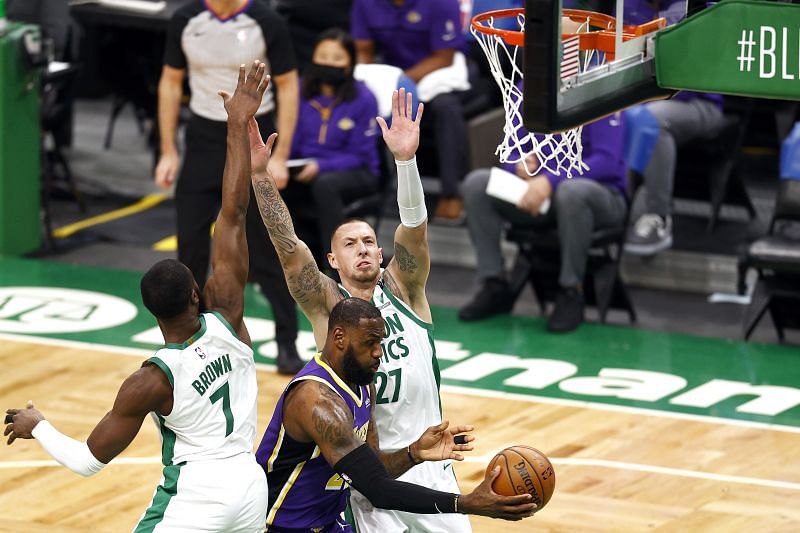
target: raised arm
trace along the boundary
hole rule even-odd
[[[330,309],[341,299],[335,282],[320,271],[308,246],[296,235],[290,213],[268,168],[269,152],[263,141],[256,122],[253,118],[249,125],[251,156],[251,180],[262,220],[279,257],[290,293],[314,326],[314,331],[327,332],[327,320]],[[324,332],[321,342],[317,338],[320,348],[324,343]]]
[[[393,258],[387,268],[390,289],[398,291],[398,296],[408,303],[423,320],[431,321],[431,315],[425,292],[425,287],[430,269],[430,260],[427,236],[427,213],[424,201],[424,194],[416,163],[415,154],[419,144],[419,128],[424,106],[420,103],[417,110],[416,119],[412,119],[413,100],[411,94],[406,94],[404,88],[394,92],[392,98],[392,123],[390,129],[382,117],[377,118],[387,146],[394,155],[398,173],[397,199],[401,221],[395,233]]]
[[[392,479],[381,461],[370,446],[358,439],[353,432],[353,417],[343,400],[326,385],[313,381],[299,384],[287,397],[284,406],[284,425],[288,434],[296,440],[316,443],[325,459],[345,481],[367,497],[375,507],[424,514],[449,513],[465,513],[478,514],[511,520],[519,520],[531,515],[536,510],[529,494],[510,497],[500,496],[491,491],[491,483],[499,472],[494,472],[472,493],[465,495],[443,492]]]
[[[47,421],[30,401],[25,409],[7,409],[4,435],[8,437],[8,445],[18,438],[27,439],[36,438],[45,450],[60,463],[74,472],[84,476],[95,474],[126,448],[137,434],[147,414],[152,411],[165,413],[172,409],[172,389],[166,376],[160,369],[152,365],[146,365],[127,378],[120,387],[112,409],[104,416],[91,433],[86,442],[81,442],[61,433]]]
[[[248,136],[248,124],[258,109],[269,82],[269,76],[265,76],[265,64],[256,60],[247,74],[244,65],[240,66],[238,82],[233,96],[220,91],[228,115],[227,132],[227,149],[222,188],[222,205],[216,221],[212,252],[212,273],[205,287],[204,294],[206,306],[221,313],[246,343],[250,340],[243,321],[244,299],[244,288],[248,278],[249,264],[245,225],[250,191],[249,175],[251,163]],[[275,136],[269,139],[268,152],[274,142]]]

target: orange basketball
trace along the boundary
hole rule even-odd
[[[528,446],[518,445],[504,449],[494,457],[487,467],[487,473],[497,466],[501,467],[500,473],[493,483],[492,488],[498,494],[509,496],[528,493],[533,496],[533,501],[540,511],[548,503],[553,493],[555,485],[555,474],[549,459],[540,451]]]

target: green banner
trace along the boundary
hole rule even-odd
[[[25,42],[28,38],[39,39],[39,29],[35,26],[7,23],[5,34],[0,30],[0,254],[19,255],[34,251],[40,247],[40,145],[41,141],[39,73],[26,59]]]
[[[678,89],[778,99],[800,99],[800,5],[764,1],[726,0],[689,18],[685,21],[662,31],[656,37],[656,68],[658,85],[663,88]]]

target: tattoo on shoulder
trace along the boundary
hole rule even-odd
[[[335,304],[344,299],[344,297],[341,292],[339,286],[336,281],[335,281],[326,275],[320,275],[321,281],[323,285],[323,289],[327,295],[324,297]]]
[[[402,292],[397,282],[389,272],[388,270],[384,270],[383,275],[383,282],[384,284],[392,294],[399,298],[402,297]]]
[[[320,384],[320,399],[313,408],[312,413],[312,421],[314,425],[314,429],[321,440],[336,447],[344,446],[349,443],[352,433],[352,428],[342,423],[342,418],[346,416],[345,410],[340,397],[331,391],[327,386]]]
[[[417,258],[412,254],[403,246],[399,243],[395,243],[395,254],[394,258],[397,262],[400,271],[412,273],[416,272],[418,265]]]

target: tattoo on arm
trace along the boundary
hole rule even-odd
[[[403,272],[408,272],[413,274],[417,270],[418,266],[417,258],[412,254],[403,246],[395,241],[395,255],[394,257],[397,262],[399,270]]]
[[[322,288],[321,275],[315,263],[309,262],[301,268],[300,272],[296,275],[287,276],[287,284],[290,292],[298,304],[302,306],[317,300]]]
[[[317,437],[322,441],[316,444],[329,444],[336,451],[342,453],[349,453],[341,449],[352,443],[353,437],[353,428],[346,425],[343,419],[350,418],[340,398],[326,386],[320,384],[320,399],[312,409],[312,420]]]
[[[287,283],[289,290],[293,297],[299,305],[304,306],[312,304],[330,305],[331,309],[334,304],[343,298],[335,281],[320,272],[316,264],[312,261],[303,266],[297,275],[287,275]]]
[[[261,217],[280,256],[281,255],[294,253],[298,245],[298,238],[295,233],[290,214],[273,181],[269,177],[256,182],[254,189]]]
[[[386,286],[392,294],[400,298],[404,294],[401,290],[397,282],[390,273],[388,270],[384,270],[383,277],[383,281]]]
[[[280,223],[275,225],[275,232],[270,231],[270,235],[274,235],[272,239],[277,250],[286,254],[291,254],[295,252],[298,244],[298,240],[294,233],[291,223],[287,226],[286,224]]]
[[[320,276],[322,281],[325,301],[327,302],[330,309],[337,303],[345,298],[341,292],[339,286],[336,281],[335,281],[326,275],[321,274]]]
[[[379,456],[390,477],[395,479],[403,474],[415,465],[410,459],[407,452],[407,448],[403,448],[392,453],[380,452]]]

